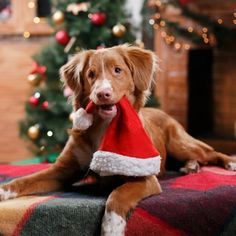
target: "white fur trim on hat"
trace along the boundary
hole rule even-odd
[[[160,171],[160,167],[161,157],[159,156],[148,158],[138,158],[126,156],[110,152],[104,151],[99,151],[101,150],[94,152],[93,158],[90,164],[90,169],[97,173],[101,176],[122,175],[127,176],[147,176],[155,174],[155,175],[159,173]]]
[[[82,108],[81,108],[77,110],[74,115],[73,120],[73,128],[81,130],[85,130],[89,128],[92,125],[93,121],[93,115],[89,113],[88,113]]]

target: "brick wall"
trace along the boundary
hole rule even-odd
[[[188,55],[188,51],[185,50],[177,52],[171,47],[167,45],[162,38],[159,31],[157,31],[155,37],[155,46],[157,54],[160,59],[160,70],[157,76],[157,80],[156,93],[159,98],[160,102],[161,108],[162,109],[176,119],[186,128],[187,128],[188,99],[188,82],[187,77]]]
[[[164,40],[161,36],[161,30],[158,28],[155,32],[155,48],[157,53],[161,60],[161,67],[162,71],[158,74],[156,92],[159,97],[162,109],[178,120],[186,129],[188,126],[188,73],[188,51],[184,50],[177,52],[174,47],[167,46]],[[221,49],[214,48],[213,75],[213,121],[213,131],[215,135],[228,138],[236,138],[236,68],[235,64],[236,58],[236,47],[228,44]],[[233,10],[236,10],[236,4],[235,0],[224,1],[220,0],[216,0],[213,5],[212,0],[198,0],[190,2],[189,6],[196,11],[209,15],[214,19],[223,18],[225,24],[230,24],[232,28]],[[189,21],[181,16],[177,16],[181,22],[194,26],[194,22]]]
[[[236,137],[236,87],[236,48],[231,47],[230,49],[225,48],[224,50],[215,50],[214,61],[214,83],[213,87],[214,95],[214,105],[215,103],[214,110],[214,129],[215,133],[224,136]]]
[[[26,143],[19,138],[18,133],[18,122],[24,115],[24,106],[30,91],[30,87],[27,81],[27,76],[32,68],[32,61],[31,56],[37,52],[46,41],[47,40],[24,40],[21,38],[16,38],[12,38],[0,39],[0,111],[0,157],[0,163],[3,162],[16,161],[29,158],[33,155],[27,150]]]
[[[224,24],[227,24],[231,26],[232,28],[232,21],[233,17],[232,13],[236,10],[236,4],[235,0],[226,0],[228,1],[217,0],[211,1],[213,0],[194,0],[196,1],[192,1],[191,6],[192,4],[192,8],[201,13],[204,14],[211,16],[214,19],[218,19],[218,17],[222,17],[224,20]]]

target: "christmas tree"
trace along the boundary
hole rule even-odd
[[[42,52],[34,57],[35,62],[32,70],[28,77],[29,84],[33,87],[31,96],[26,103],[25,117],[20,123],[20,132],[21,136],[29,141],[31,149],[34,153],[52,161],[53,154],[60,152],[68,138],[67,129],[71,128],[72,105],[67,101],[71,93],[69,88],[63,86],[63,82],[59,77],[59,68],[68,61],[69,57],[82,49],[98,49],[128,42],[130,43],[134,42],[134,36],[128,21],[128,15],[124,8],[125,0],[115,0],[111,2],[107,0],[93,0],[84,2],[59,0],[53,1],[55,10],[49,20],[55,31],[51,38],[50,43],[47,47],[43,48]]]

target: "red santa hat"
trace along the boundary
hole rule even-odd
[[[106,130],[99,148],[93,155],[93,158],[90,164],[90,169],[102,176],[116,175],[135,176],[147,176],[160,173],[160,154],[153,145],[152,142],[145,131],[137,113],[126,97],[123,97],[116,106],[117,106],[117,115],[115,116]],[[91,102],[89,106],[91,109]]]

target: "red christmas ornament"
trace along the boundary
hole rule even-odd
[[[179,0],[180,4],[184,6],[185,5],[186,5],[191,1],[189,0]]]
[[[105,23],[106,19],[106,14],[101,12],[96,12],[98,13],[94,13],[92,14],[90,19],[91,19],[92,24],[99,26],[103,25]]]
[[[32,107],[36,107],[39,103],[39,98],[34,97],[36,96],[31,96],[29,100],[29,102]]]
[[[64,30],[61,30],[57,32],[55,36],[56,41],[60,44],[63,45],[65,45],[69,42],[70,38],[69,34]]]
[[[44,101],[41,106],[43,110],[47,110],[49,105],[48,101]]]

